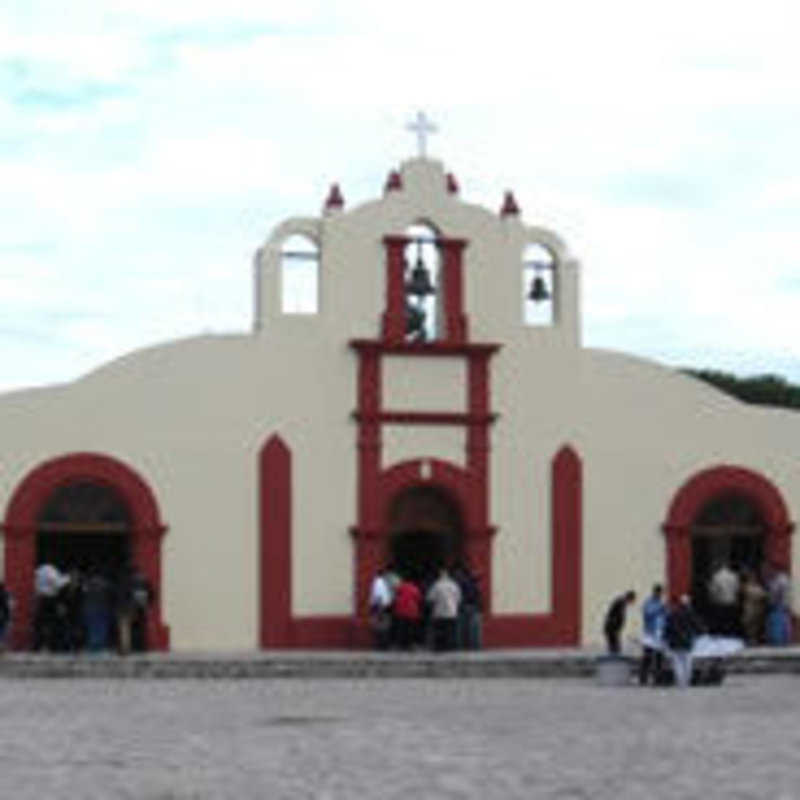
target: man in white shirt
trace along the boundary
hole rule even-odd
[[[438,578],[431,586],[428,591],[426,599],[431,607],[431,614],[433,622],[433,642],[435,651],[454,650],[456,643],[457,621],[459,607],[461,600],[461,591],[458,585],[449,575],[446,569],[442,568]]]
[[[58,593],[70,580],[68,576],[61,573],[54,565],[47,563],[42,563],[35,571],[35,591],[37,596],[42,597],[55,597]]]
[[[391,608],[393,600],[393,593],[387,575],[387,568],[382,568],[376,574],[372,582],[369,601],[370,623],[377,649],[384,650],[390,646],[392,622]]]
[[[57,595],[70,580],[68,576],[63,574],[53,565],[49,563],[43,563],[35,570],[34,581],[34,586],[36,598],[36,608],[34,616],[34,650],[38,650],[44,647],[51,650],[54,646],[55,628],[57,620],[55,610]]]
[[[739,635],[738,605],[740,582],[738,575],[723,561],[713,573],[708,585],[708,590],[713,609],[712,632],[730,636]]]

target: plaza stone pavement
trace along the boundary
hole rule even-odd
[[[800,680],[792,675],[735,675],[719,688],[672,689],[602,688],[590,680],[505,678],[369,680],[336,679],[224,680],[13,679],[0,681],[0,798],[15,799],[140,798],[144,800],[366,798],[557,798],[630,799],[763,798],[790,800],[800,797]]]

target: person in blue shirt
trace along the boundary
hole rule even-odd
[[[663,599],[663,588],[661,584],[655,584],[650,595],[642,606],[643,634],[643,653],[639,670],[639,685],[646,685],[651,676],[655,685],[657,677],[662,668],[663,660],[661,649],[667,613],[667,609]]]

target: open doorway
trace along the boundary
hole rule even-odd
[[[400,574],[424,585],[433,580],[442,567],[451,567],[463,559],[463,525],[459,509],[448,493],[436,487],[423,486],[408,489],[397,495],[390,508],[389,517],[389,559]]]
[[[709,590],[709,583],[716,569],[724,565],[740,575],[746,571],[752,571],[756,575],[760,575],[764,564],[765,550],[764,546],[766,526],[759,509],[748,497],[736,492],[726,492],[712,499],[702,507],[691,527],[692,541],[692,566],[691,589],[694,606],[704,619],[712,620],[714,616]]]
[[[112,488],[91,482],[75,482],[60,487],[53,491],[37,518],[35,565],[46,570],[56,568],[41,579],[48,592],[39,587],[34,618],[34,648],[58,651],[90,649],[102,650],[117,645],[117,631],[114,622],[119,587],[131,562],[131,515],[125,503]]]

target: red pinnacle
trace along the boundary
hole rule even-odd
[[[385,186],[385,191],[398,190],[402,189],[402,179],[400,173],[396,170],[392,170],[388,175]]]
[[[343,207],[344,203],[344,199],[339,186],[338,183],[332,183],[327,199],[325,203],[325,209],[339,209]]]
[[[518,215],[520,211],[512,191],[509,190],[505,192],[503,204],[500,212],[502,217],[513,215]]]

